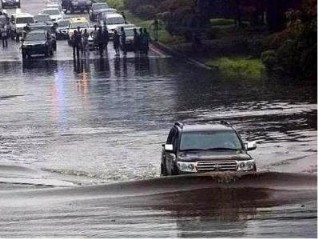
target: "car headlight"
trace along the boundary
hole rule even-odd
[[[238,171],[249,171],[254,169],[255,164],[254,160],[250,160],[248,161],[238,161]]]
[[[188,162],[178,162],[177,165],[179,170],[185,172],[197,172],[196,165],[197,167],[196,163]]]

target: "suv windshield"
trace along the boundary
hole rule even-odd
[[[48,16],[50,15],[35,15],[34,18],[35,21],[40,22],[44,22],[51,21],[50,17]]]
[[[242,145],[237,135],[234,131],[205,131],[203,132],[184,132],[181,137],[180,148],[181,151],[194,150],[215,150],[219,149],[238,150],[242,150]]]
[[[34,23],[34,18],[32,17],[19,17],[17,18],[16,19],[16,24],[21,24]]]
[[[31,32],[27,34],[26,39],[28,41],[41,41],[46,40],[46,34],[43,32]]]
[[[126,23],[125,22],[123,18],[121,17],[115,17],[113,18],[108,18],[107,21],[107,25],[122,24]]]
[[[103,3],[99,4],[94,4],[92,7],[93,10],[105,9],[109,7],[108,6],[106,3]]]
[[[43,10],[43,13],[50,15],[59,15],[60,13],[61,12],[57,9],[45,9],[47,10]]]

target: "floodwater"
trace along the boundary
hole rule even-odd
[[[212,237],[317,237],[317,85],[299,84],[263,79],[226,78],[215,72],[206,70],[170,57],[154,49],[148,57],[136,57],[132,52],[125,58],[115,58],[111,44],[108,51],[109,57],[101,59],[92,52],[88,58],[73,61],[70,49],[64,41],[58,42],[58,51],[52,59],[37,57],[31,61],[22,63],[18,44],[10,41],[8,49],[0,51],[0,237]],[[258,141],[258,148],[250,153],[256,159],[258,174],[211,174],[160,178],[160,169],[161,144],[165,142],[169,130],[175,121],[207,123],[213,123],[222,120],[229,121],[241,133],[243,140]]]

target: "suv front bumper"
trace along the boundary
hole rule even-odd
[[[241,171],[239,172],[255,171],[256,166],[255,165],[255,161],[253,160],[239,161],[232,160],[230,161],[208,161],[186,162],[182,161],[177,162],[177,165],[179,172],[190,173],[206,172],[223,171]]]

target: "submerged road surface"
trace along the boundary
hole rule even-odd
[[[73,60],[72,51],[65,41],[59,41],[56,54],[51,58],[35,57],[31,60],[22,62],[19,44],[9,40],[9,48],[0,50],[0,237],[217,237],[317,237],[317,90],[315,85],[293,84],[285,80],[228,78],[217,72],[204,70],[170,57],[157,50],[151,51],[148,57],[142,57],[130,52],[126,58],[114,56],[114,50],[109,43],[107,57],[101,58],[94,52],[78,60]],[[258,149],[250,152],[257,162],[258,174],[208,174],[160,178],[161,144],[165,142],[169,129],[176,120],[191,123],[213,123],[222,120],[230,121],[246,141],[258,141]],[[46,3],[36,0],[22,1],[22,10],[37,13]]]

